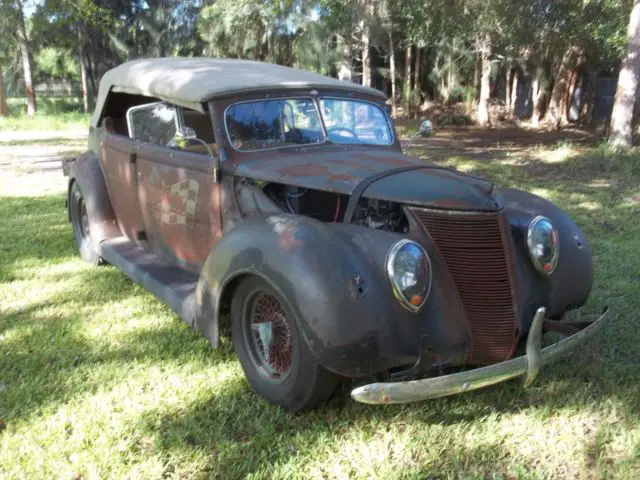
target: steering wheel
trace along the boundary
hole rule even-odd
[[[359,141],[360,140],[358,136],[354,130],[344,127],[333,127],[327,129],[327,134],[329,135],[334,132],[342,131],[346,132],[352,136],[355,139]]]

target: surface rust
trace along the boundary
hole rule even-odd
[[[351,195],[359,184],[369,177],[394,169],[406,169],[417,166],[421,169],[394,174],[376,181],[367,187],[363,197],[427,206],[465,210],[496,210],[496,203],[491,194],[493,184],[480,179],[460,174],[452,170],[423,162],[389,149],[362,147],[345,149],[334,146],[318,146],[314,152],[264,152],[259,156],[243,155],[235,166],[235,176],[342,194]]]
[[[242,256],[248,270],[258,267],[284,290],[286,298],[303,298],[299,313],[311,345],[332,352],[335,369],[344,368],[350,375],[373,373],[371,365],[397,366],[395,358],[417,355],[416,339],[428,338],[424,354],[431,364],[496,363],[512,357],[521,329],[519,292],[516,277],[516,257],[509,222],[494,198],[492,183],[401,154],[397,136],[391,146],[374,146],[325,144],[259,152],[236,152],[227,142],[222,111],[231,103],[252,98],[264,98],[264,92],[210,102],[217,150],[223,163],[222,183],[214,183],[210,158],[160,146],[144,146],[121,135],[107,135],[102,144],[101,157],[111,200],[123,233],[133,240],[144,242],[158,255],[171,260],[181,267],[199,271],[208,256],[215,268],[207,273],[210,280]],[[403,203],[412,227],[405,236],[421,243],[433,258],[434,283],[429,301],[417,316],[401,310],[390,291],[383,263],[390,244],[398,238],[385,238],[388,233],[348,225],[348,234],[327,233],[327,225],[281,212],[279,207],[258,187],[243,179],[291,185],[348,196],[366,178],[381,172],[418,165],[423,168],[382,178],[368,186],[362,196]],[[206,309],[214,288],[199,286],[196,302]],[[228,249],[218,257],[209,254],[218,241],[238,227],[238,234],[217,243]],[[251,226],[245,219],[262,217],[265,229]],[[217,318],[212,319],[215,325],[204,325],[202,331],[217,330]],[[527,199],[525,203],[534,212],[540,206]],[[343,366],[339,358],[350,359]]]
[[[511,357],[518,341],[519,315],[513,268],[513,259],[510,249],[511,239],[507,235],[504,216],[500,213],[454,215],[433,210],[415,208],[411,210],[422,223],[429,234],[435,241],[447,267],[451,274],[461,299],[469,324],[470,347],[467,361],[472,364],[488,364],[503,361]]]
[[[148,242],[150,248],[160,257],[173,262],[188,270],[199,271],[222,232],[220,214],[220,193],[207,166],[212,160],[207,156],[145,144],[115,134],[103,134],[102,139],[101,158],[111,199],[122,231],[129,239],[137,243]]]

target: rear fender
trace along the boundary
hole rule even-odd
[[[77,157],[71,165],[69,174],[68,195],[68,202],[72,201],[70,196],[73,183],[77,182],[83,194],[90,224],[91,237],[94,251],[99,252],[99,245],[104,240],[117,237],[122,235],[115,216],[109,197],[103,173],[96,155],[90,150]]]

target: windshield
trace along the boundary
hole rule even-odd
[[[352,100],[321,98],[320,103],[321,110],[329,141],[335,143],[390,145],[392,142],[392,134],[386,116],[380,107],[370,103]]]
[[[321,125],[315,105],[312,99],[295,99],[265,100],[235,104],[229,107],[226,112],[225,119],[230,139],[234,147],[240,150],[260,150],[272,148],[318,143],[324,141],[324,137]]]
[[[250,151],[320,143],[328,139],[331,143],[390,145],[393,141],[392,133],[386,116],[382,109],[374,104],[355,100],[327,98],[321,98],[319,104],[326,132],[325,136],[315,102],[310,98],[262,100],[239,103],[230,106],[225,112],[225,121],[230,141],[237,150]]]

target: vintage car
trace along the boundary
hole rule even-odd
[[[592,259],[586,239],[572,220],[549,201],[522,191],[494,186],[491,182],[404,155],[382,92],[312,73],[266,63],[224,59],[161,58],[127,62],[103,75],[90,128],[87,152],[68,162],[68,214],[81,258],[93,264],[110,263],[166,303],[188,324],[196,327],[216,348],[222,326],[228,325],[236,352],[251,388],[268,401],[293,411],[314,407],[326,401],[342,378],[361,378],[350,395],[359,402],[379,404],[409,402],[469,391],[522,375],[529,384],[541,367],[578,348],[602,328],[607,311],[590,323],[573,324],[562,320],[565,312],[584,305],[592,286]],[[552,329],[568,336],[543,349],[541,335]]]

